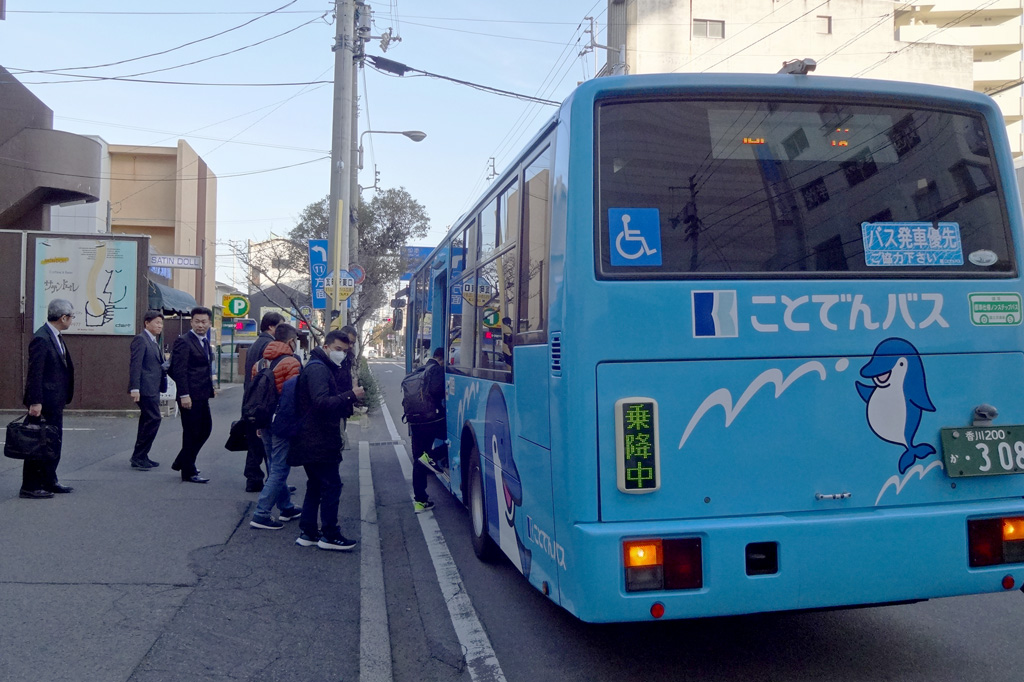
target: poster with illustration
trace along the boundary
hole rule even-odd
[[[74,305],[75,317],[67,334],[135,335],[137,272],[137,243],[133,241],[120,241],[58,238],[41,238],[36,241],[36,262],[34,328],[37,329],[45,323],[48,302],[56,298],[67,299]]]

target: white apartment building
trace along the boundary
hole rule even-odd
[[[934,0],[930,2],[898,3],[895,21],[897,39],[904,42],[927,43],[940,43],[967,47],[973,51],[973,89],[991,95],[998,102],[1007,123],[1007,130],[1015,156],[1020,156],[1024,147],[1024,102],[1021,85],[1024,75],[1024,0]]]
[[[920,82],[989,92],[1019,82],[1022,77],[1022,0],[936,0],[928,4],[882,0],[609,0],[604,43],[610,47],[602,74],[613,72],[620,59],[619,45],[624,47],[626,73],[709,72],[775,73],[790,59],[811,58],[817,61],[816,74]],[[1021,123],[1021,87],[1015,87],[994,95],[1004,110],[1014,155],[1023,150]]]

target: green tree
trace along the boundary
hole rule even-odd
[[[375,194],[370,202],[360,204],[355,223],[359,233],[358,254],[353,260],[363,267],[365,275],[357,305],[349,319],[359,328],[363,320],[391,299],[392,290],[406,266],[402,247],[411,239],[425,236],[429,227],[429,218],[423,206],[403,187],[384,190]],[[293,269],[308,276],[307,239],[327,239],[329,217],[328,196],[305,207],[300,215],[299,222],[289,234],[292,251],[290,261]]]

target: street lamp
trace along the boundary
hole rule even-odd
[[[358,154],[357,169],[361,170],[363,167],[363,137],[367,134],[397,134],[402,135],[415,142],[419,142],[426,138],[426,133],[419,131],[395,131],[373,130],[366,130],[361,133],[359,139]]]

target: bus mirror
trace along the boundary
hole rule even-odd
[[[400,309],[395,309],[393,315],[393,327],[394,331],[398,332],[402,330],[403,316],[403,311]]]

